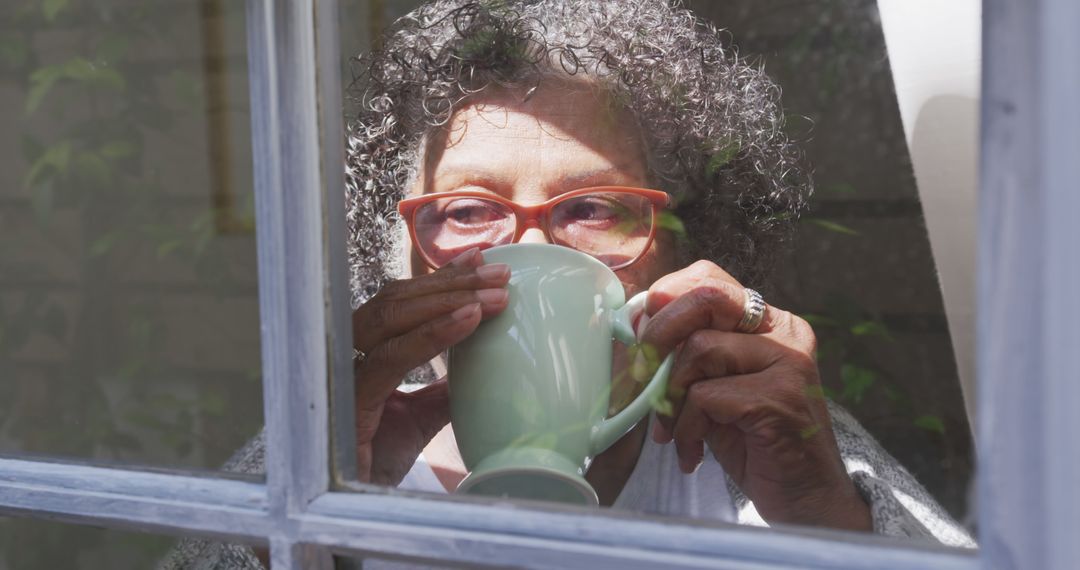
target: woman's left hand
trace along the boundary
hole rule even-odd
[[[646,312],[651,317],[642,335],[642,343],[655,347],[662,356],[676,349],[677,357],[669,381],[668,396],[674,408],[671,416],[660,416],[654,438],[662,444],[674,439],[683,472],[691,472],[703,461],[705,444],[767,522],[804,524],[863,530],[872,529],[869,509],[858,493],[841,460],[821,387],[815,358],[816,338],[809,324],[791,313],[769,306],[760,325],[753,333],[735,332],[744,314],[745,288],[716,264],[701,261],[660,279],[650,287]]]

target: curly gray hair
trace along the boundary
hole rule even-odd
[[[812,189],[808,174],[799,165],[801,154],[784,132],[779,89],[760,69],[746,64],[724,46],[719,32],[673,2],[662,0],[434,0],[397,21],[379,50],[359,59],[361,71],[353,85],[360,114],[349,127],[347,154],[347,211],[354,306],[401,271],[402,222],[395,209],[414,177],[425,134],[443,125],[475,95],[491,88],[518,89],[524,98],[541,82],[555,77],[589,80],[635,117],[645,141],[650,183],[674,196],[675,214],[686,230],[678,241],[681,262],[704,258],[718,263],[746,285],[761,288],[781,244],[789,237]]]

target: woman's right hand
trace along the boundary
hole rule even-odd
[[[408,372],[422,365],[472,333],[481,321],[501,312],[507,305],[507,283],[511,272],[505,264],[484,265],[479,249],[472,248],[435,272],[389,283],[367,302],[355,311],[352,319],[354,344],[366,357],[354,364],[358,478],[364,482],[393,486],[399,484],[426,445],[449,421],[448,391],[445,378],[414,392],[401,392],[396,389]]]

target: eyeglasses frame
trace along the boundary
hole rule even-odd
[[[419,256],[432,269],[440,268],[429,257],[419,244],[416,232],[414,217],[419,207],[434,201],[447,198],[477,198],[486,199],[505,205],[512,210],[516,218],[515,235],[510,243],[518,243],[525,232],[531,228],[540,229],[550,243],[559,245],[552,236],[550,229],[550,212],[555,206],[564,201],[584,195],[607,192],[614,193],[632,194],[646,198],[653,205],[652,221],[646,243],[639,254],[629,261],[609,268],[616,271],[629,267],[641,259],[650,248],[655,238],[659,213],[670,205],[671,199],[670,195],[660,190],[623,186],[598,186],[576,189],[556,196],[542,203],[529,206],[523,205],[493,193],[469,190],[454,191],[434,193],[401,200],[398,204],[398,212],[406,222],[412,243]]]

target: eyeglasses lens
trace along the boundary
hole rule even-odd
[[[549,231],[554,242],[573,248],[596,257],[610,267],[618,267],[626,264],[639,256],[648,244],[653,222],[653,208],[651,202],[642,196],[633,194],[612,192],[588,194],[568,199],[555,205],[551,212]]]
[[[554,205],[549,213],[549,232],[553,242],[592,255],[610,267],[621,267],[638,257],[648,244],[653,222],[653,207],[649,200],[636,194],[613,192],[599,192],[569,198]],[[482,249],[512,243],[517,221],[513,210],[503,203],[478,197],[449,197],[425,203],[415,211],[413,222],[417,246],[436,267],[440,267],[473,246]]]
[[[426,203],[416,210],[413,222],[417,245],[435,266],[440,267],[461,253],[473,247],[485,248],[512,243],[516,221],[513,211],[507,206],[496,201],[470,197],[450,197]]]

